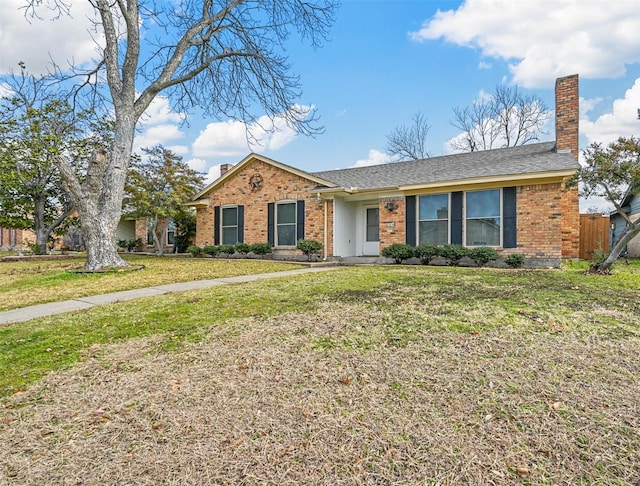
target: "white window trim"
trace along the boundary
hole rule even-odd
[[[491,188],[487,189],[483,189],[471,191],[465,191],[463,199],[463,213],[462,236],[463,246],[471,248],[483,247],[498,248],[502,248],[503,246],[504,221],[503,200],[503,188]],[[500,222],[499,241],[499,245],[466,245],[467,229],[467,193],[473,193],[484,192],[496,190],[499,192],[499,210],[500,214],[499,218]],[[481,218],[471,218],[474,219],[483,219]]]
[[[226,205],[220,206],[220,226],[219,230],[220,238],[220,244],[226,244],[223,243],[224,239],[224,228],[231,228],[235,227],[236,231],[236,241],[238,238],[238,232],[239,228],[238,219],[238,209],[239,205],[235,204],[233,205]],[[223,217],[224,209],[236,209],[236,225],[231,225],[225,226],[223,223],[224,219]]]
[[[420,197],[427,196],[434,196],[439,195],[446,194],[448,198],[448,204],[447,231],[448,229],[447,238],[447,244],[450,244],[451,240],[451,202],[452,192],[446,193],[421,194],[416,197],[416,237],[417,245],[426,244],[432,244],[430,243],[422,243],[420,240],[420,223],[424,221],[441,221],[439,220],[430,219],[422,220],[420,218]]]
[[[297,244],[297,226],[298,222],[297,213],[298,209],[297,200],[283,200],[275,203],[274,212],[274,246],[281,248],[295,248]],[[294,220],[293,224],[294,228],[294,239],[295,241],[293,245],[283,245],[279,244],[278,239],[278,205],[283,204],[294,204]],[[293,223],[282,223],[285,225],[290,225]]]

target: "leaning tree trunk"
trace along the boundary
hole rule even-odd
[[[594,266],[591,270],[595,273],[600,273],[604,274],[609,273],[611,269],[621,253],[627,245],[636,235],[640,234],[640,218],[639,218],[629,226],[627,226],[621,236],[615,244],[606,259],[602,262]]]

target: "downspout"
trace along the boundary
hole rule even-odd
[[[324,233],[323,256],[323,261],[327,261],[327,255],[328,233],[328,200],[324,198]]]

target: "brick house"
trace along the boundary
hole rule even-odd
[[[116,230],[116,241],[140,239],[140,243],[137,248],[137,251],[150,252],[155,252],[155,248],[151,231],[146,218],[135,219],[133,218],[122,218],[119,223]],[[172,221],[162,217],[158,222],[157,230],[159,239],[163,246],[164,253],[174,253],[174,247],[175,225]]]
[[[13,228],[8,228],[0,227],[0,250],[25,250],[29,248],[27,242],[35,243],[35,233],[30,230],[25,230]]]
[[[195,196],[189,204],[197,209],[196,245],[271,242],[277,255],[296,254],[295,244],[301,238],[321,241],[325,258],[378,256],[383,248],[394,243],[421,244],[455,244],[496,247],[503,256],[513,253],[523,253],[527,258],[547,264],[558,264],[564,258],[577,258],[579,249],[579,213],[577,188],[564,189],[564,181],[578,169],[578,75],[573,75],[556,80],[556,141],[380,165],[310,173],[257,154],[250,154]]]

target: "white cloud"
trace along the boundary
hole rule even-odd
[[[186,163],[191,169],[199,172],[203,172],[206,170],[208,163],[205,159],[194,158],[187,161],[186,162]]]
[[[368,158],[359,160],[354,163],[351,167],[362,167],[376,165],[384,164],[392,162],[392,158],[390,155],[380,151],[376,149],[369,150]]]
[[[287,123],[286,117],[282,115],[271,119],[267,116],[262,116],[255,122],[249,125],[242,121],[232,120],[221,122],[209,123],[193,143],[192,150],[194,157],[231,157],[245,155],[247,151],[262,151],[266,150],[275,151],[290,143],[296,137],[296,132]],[[297,106],[293,108],[306,115],[312,111],[313,107]]]
[[[173,145],[165,147],[170,150],[174,153],[180,156],[183,156],[189,154],[189,147],[188,147],[184,145]]]
[[[425,22],[419,31],[410,33],[410,37],[416,41],[441,39],[454,44],[479,49],[484,57],[492,59],[501,59],[510,63],[510,69],[515,83],[525,87],[549,86],[557,77],[577,73],[586,78],[607,78],[623,76],[626,71],[625,64],[640,62],[640,36],[637,31],[640,20],[640,12],[635,1],[623,0],[608,2],[597,0],[547,0],[530,2],[507,0],[467,0],[456,10],[438,11],[433,17]]]
[[[152,126],[143,131],[142,133],[137,135],[134,142],[134,151],[140,148],[147,147],[152,147],[158,144],[161,144],[166,147],[168,141],[183,138],[184,134],[177,125],[167,124]]]
[[[53,0],[44,0],[40,7],[36,8],[36,12],[41,18],[25,15],[26,0],[2,0],[2,23],[0,27],[0,73],[6,73],[12,70],[17,71],[19,61],[25,62],[28,72],[35,74],[45,74],[51,65],[51,57],[63,69],[67,67],[69,62],[80,65],[96,57],[96,44],[93,38],[100,39],[89,19],[95,15],[90,2],[68,2],[71,16],[63,15],[54,20],[55,12],[51,7]]]
[[[622,136],[628,137],[632,135],[637,135],[640,131],[640,120],[638,120],[638,108],[640,108],[640,78],[638,78],[632,87],[626,91],[623,99],[618,99],[613,102],[612,111],[601,115],[593,121],[589,120],[585,115],[601,100],[585,100],[581,103],[581,107],[584,111],[580,123],[580,132],[588,138],[589,143],[596,142],[607,144]]]

